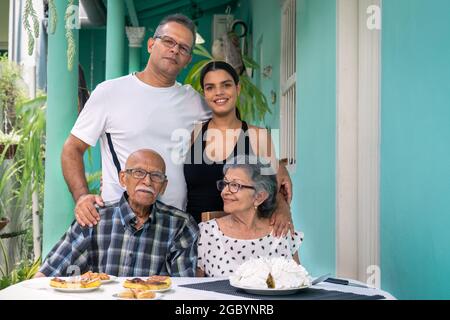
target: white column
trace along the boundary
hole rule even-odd
[[[135,71],[139,71],[141,67],[140,65],[141,61],[141,52],[142,42],[144,38],[145,34],[145,27],[126,27],[126,32],[129,42],[129,74]]]
[[[366,282],[379,265],[379,161],[380,125],[379,121],[380,103],[380,30],[369,28],[370,15],[366,10],[373,5],[381,7],[381,0],[337,0],[337,26],[338,32],[337,59],[338,63],[337,72],[337,204],[336,212],[337,236],[337,276],[359,279]]]

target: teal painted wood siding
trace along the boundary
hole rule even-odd
[[[381,157],[381,253],[382,287],[400,299],[450,299],[450,278],[446,275],[450,269],[450,65],[450,0],[383,0],[382,60],[382,118]]]
[[[292,209],[296,227],[305,233],[304,243],[301,252],[302,263],[315,275],[330,272],[334,273],[336,266],[336,240],[335,220],[336,186],[336,171],[335,167],[336,155],[336,0],[297,0],[297,7],[297,151],[297,172],[292,176],[294,185],[294,197]]]

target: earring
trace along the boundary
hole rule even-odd
[[[255,211],[257,211],[258,207],[259,206],[254,206]]]

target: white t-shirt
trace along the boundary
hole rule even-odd
[[[141,81],[135,75],[131,74],[126,76],[106,81],[96,87],[79,116],[71,132],[75,136],[91,146],[95,146],[98,139],[100,139],[102,162],[102,176],[103,180],[102,197],[105,201],[113,201],[119,199],[124,191],[118,180],[118,169],[114,162],[111,146],[116,154],[121,169],[123,169],[127,158],[133,152],[139,149],[146,148],[152,149],[159,153],[165,161],[168,184],[165,193],[159,198],[166,204],[185,210],[187,190],[183,172],[182,154],[185,147],[186,139],[189,139],[195,123],[209,119],[211,113],[201,96],[190,86],[177,83],[170,87],[165,88],[153,87]]]
[[[281,257],[292,258],[298,250],[303,240],[303,232],[296,232],[292,236],[289,231],[285,237],[278,238],[272,235],[272,233],[261,238],[244,240],[232,238],[225,235],[219,228],[216,218],[199,224],[200,232],[200,236],[198,244],[198,267],[205,272],[206,276],[211,277],[227,277],[233,274],[240,265],[251,258],[266,257]]]

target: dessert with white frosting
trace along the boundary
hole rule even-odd
[[[230,276],[230,282],[232,285],[252,288],[267,289],[265,288],[282,289],[298,288],[311,285],[311,279],[307,271],[303,266],[299,265],[292,259],[288,259],[280,257],[274,258],[252,258],[240,265],[232,276]]]

